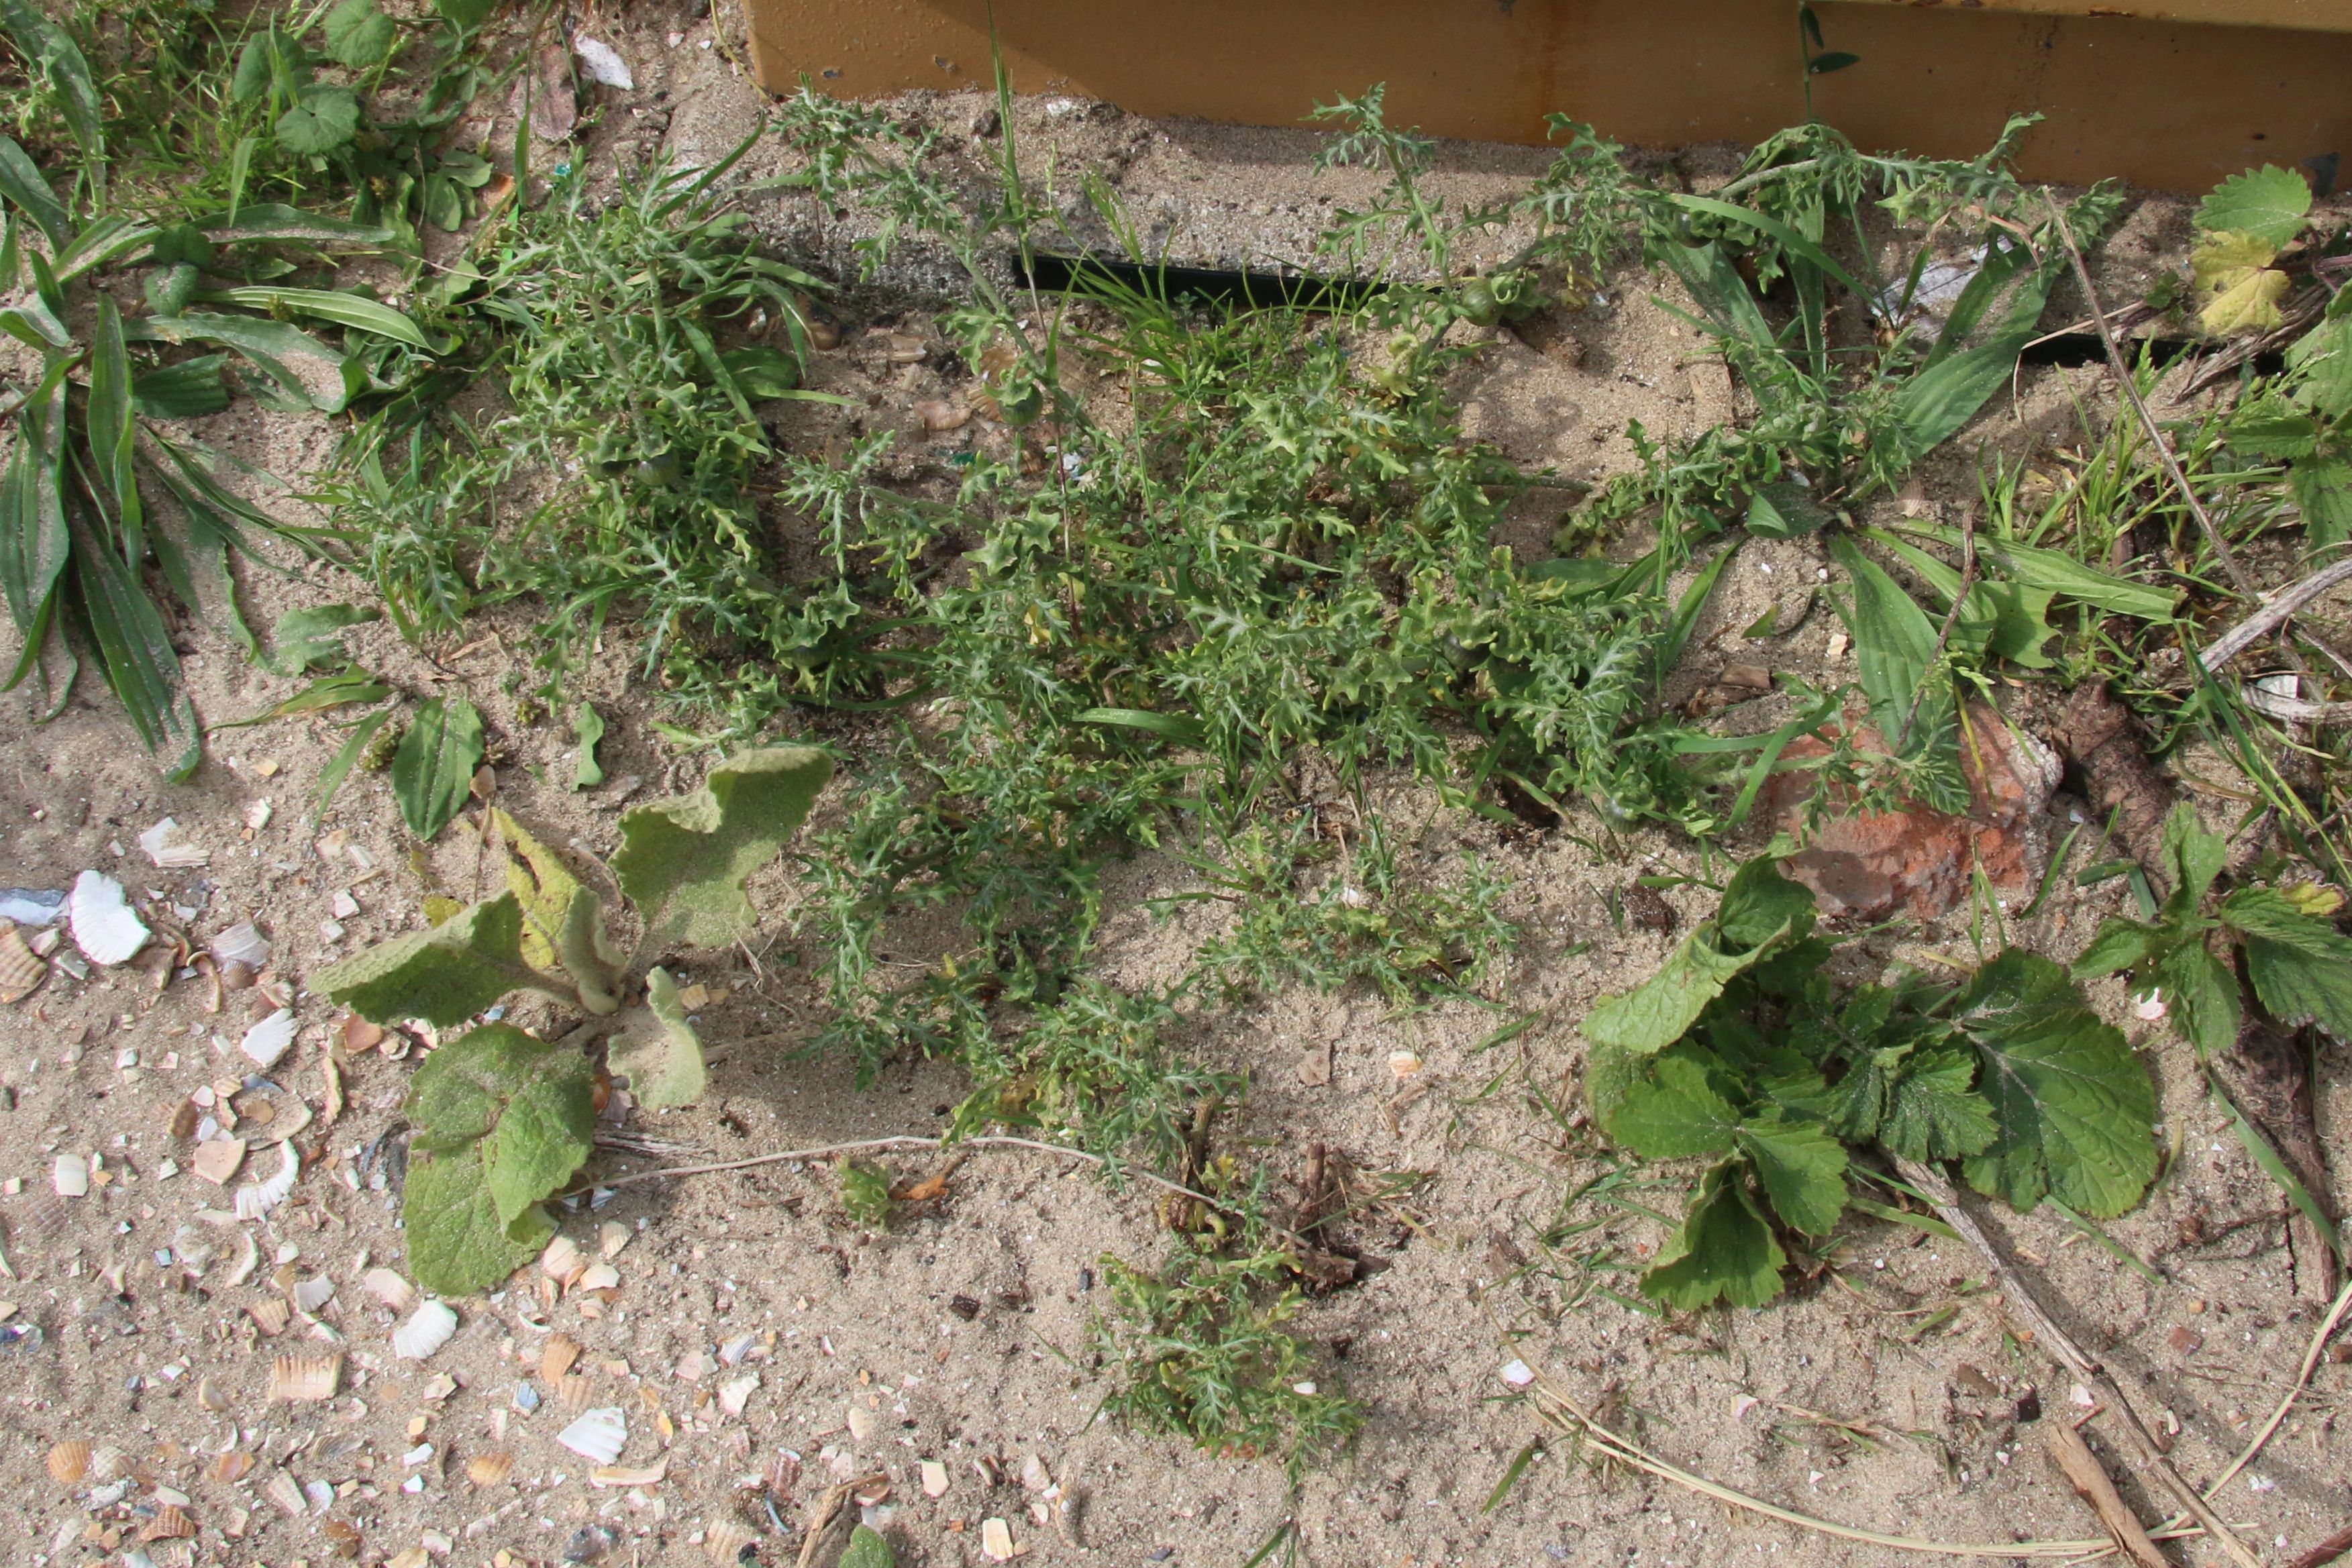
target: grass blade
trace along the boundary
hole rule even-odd
[[[2342,1232],[2310,1192],[2282,1160],[2264,1135],[2252,1124],[2221,1082],[2210,1071],[2207,1075],[2211,1090],[2230,1113],[2236,1134],[2251,1158],[2309,1220],[2336,1254],[2340,1264],[2347,1262],[2347,1247]]]
[[[396,710],[387,709],[362,719],[321,773],[312,811],[313,825],[320,821],[347,777],[375,736]]]
[[[1544,1451],[1544,1440],[1539,1435],[1527,1443],[1511,1461],[1481,1509],[1481,1513],[1490,1513],[1500,1504],[1529,1464]]]

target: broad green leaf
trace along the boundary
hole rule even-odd
[[[720,352],[718,358],[742,394],[752,401],[769,401],[780,398],[799,388],[801,374],[800,361],[790,353],[764,345],[750,345]]]
[[[1738,1146],[1747,1155],[1774,1211],[1793,1228],[1812,1236],[1825,1235],[1833,1228],[1845,1205],[1846,1149],[1837,1139],[1816,1123],[1785,1120],[1776,1108],[1738,1126],[1737,1133]]]
[[[2242,1005],[2237,976],[2228,962],[2212,952],[2200,936],[2179,944],[2152,967],[2145,977],[2168,1001],[2169,1018],[2178,1030],[2204,1057],[2232,1048],[2242,1022]]]
[[[1979,971],[1957,1003],[1957,1019],[1977,1046],[1984,1068],[1979,1088],[1990,1106],[2000,1140],[1963,1166],[1969,1181],[1979,1191],[2000,1196],[2021,1210],[2031,1209],[2047,1194],[2096,1218],[2113,1218],[2137,1203],[2156,1173],[2158,1154],[2153,1134],[2156,1103],[2152,1082],[2120,1032],[2104,1022],[2084,1004],[2062,968],[2038,956],[2012,947]]]
[[[2231,448],[2249,456],[2270,459],[2290,459],[2307,455],[2316,449],[2321,426],[2314,417],[2281,397],[2271,397],[2241,408],[2228,421],[2225,438]]]
[[[895,1556],[884,1536],[861,1522],[854,1528],[847,1544],[835,1568],[896,1568]]]
[[[2174,936],[2169,928],[2112,916],[2105,921],[2081,956],[2071,965],[2071,973],[2076,979],[2092,979],[2143,965]]]
[[[86,628],[100,652],[103,674],[142,742],[169,780],[177,782],[192,775],[202,759],[202,729],[184,686],[178,657],[159,609],[117,553],[85,529],[74,528],[72,555]]]
[[[521,949],[526,961],[543,970],[560,967],[576,982],[583,1008],[600,1017],[618,1009],[611,987],[622,956],[613,950],[604,926],[602,897],[581,883],[562,860],[525,830],[502,809],[492,808],[492,816],[511,851],[506,868],[507,884],[523,906],[525,923]]]
[[[396,37],[395,24],[377,7],[373,0],[341,0],[322,19],[321,27],[329,56],[343,67],[362,71],[383,63],[391,55]]]
[[[97,492],[120,538],[134,541],[142,539],[144,517],[135,478],[131,374],[120,309],[110,297],[100,294],[97,302],[90,352],[89,394],[85,408],[84,426]]]
[[[1939,1161],[1984,1153],[2000,1136],[1988,1103],[1971,1088],[1979,1064],[1963,1050],[1920,1051],[1906,1063],[1887,1096],[1877,1130],[1878,1141],[1900,1157],[1922,1161]]]
[[[2047,668],[2053,664],[2042,648],[2057,632],[2046,618],[2056,595],[2053,591],[2003,579],[1981,577],[1971,585],[1951,641],[1953,646],[1990,653],[2026,667]],[[1869,536],[1899,555],[1922,580],[1947,610],[1959,589],[1960,572],[1896,535],[1882,529],[1870,529]]]
[[[296,103],[277,120],[275,130],[279,142],[289,152],[307,157],[330,153],[352,142],[359,122],[359,106],[355,95],[346,88],[313,84],[302,89]]]
[[[1908,593],[1883,569],[1839,535],[1831,540],[1832,552],[1853,582],[1853,602],[1850,625],[1863,690],[1886,744],[1892,747],[1927,678],[1937,638],[1937,628]],[[1919,701],[1921,727],[1925,728],[1930,702]]]
[[[222,372],[227,356],[211,353],[134,376],[130,386],[134,410],[148,418],[179,420],[201,417],[224,411],[232,400]]]
[[[430,700],[422,706],[396,750],[391,770],[393,789],[409,830],[423,841],[434,838],[463,809],[484,753],[484,732],[478,713],[469,699],[459,697]]]
[[[292,42],[273,25],[254,33],[241,50],[230,78],[231,96],[237,102],[253,103],[265,99],[282,80],[291,89],[309,78],[307,68],[297,67]]]
[[[2288,472],[2288,486],[2306,528],[2305,549],[2315,554],[2352,539],[2352,450],[2332,444],[2295,462]]]
[[[1811,930],[1817,906],[1812,890],[1782,875],[1769,856],[1759,856],[1742,864],[1728,882],[1712,921],[1725,952],[1744,953],[1801,939]]]
[[[703,946],[725,946],[756,931],[758,917],[744,890],[747,878],[782,852],[832,774],[830,757],[811,747],[782,747],[745,752],[718,766],[698,792],[632,809],[621,818],[622,845],[611,859],[611,869],[625,893],[639,906],[649,938]]]
[[[0,195],[16,206],[40,228],[50,244],[52,255],[62,253],[68,242],[72,227],[70,216],[28,154],[15,139],[0,135]],[[17,281],[13,273],[5,282],[12,289]]]
[[[1150,710],[1097,707],[1084,710],[1074,716],[1074,722],[1143,731],[1179,746],[1198,746],[1207,731],[1200,720],[1186,716],[1170,715]],[[1615,572],[1614,563],[1601,563]]]
[[[1710,1086],[1704,1065],[1685,1055],[1671,1051],[1657,1058],[1647,1075],[1629,1082],[1602,1127],[1612,1139],[1647,1159],[1673,1159],[1729,1153],[1739,1118],[1737,1110]]]
[[[411,1150],[436,1155],[473,1150],[480,1161],[482,1177],[501,1223],[509,1224],[564,1186],[592,1153],[594,1121],[592,1065],[579,1050],[542,1042],[509,1025],[494,1023],[478,1027],[429,1055],[412,1079],[407,1112],[416,1127]]]
[[[393,340],[431,352],[436,347],[409,316],[378,301],[348,291],[271,287],[237,287],[208,292],[202,297],[208,302],[233,304],[272,316],[281,311],[305,316]]]
[[[1675,1236],[1661,1249],[1657,1263],[1642,1278],[1642,1292],[1680,1310],[1696,1311],[1721,1298],[1737,1306],[1759,1307],[1780,1293],[1786,1258],[1750,1192],[1742,1163],[1735,1161],[1717,1166],[1706,1176]]]
[[[583,698],[575,708],[574,718],[578,752],[578,760],[572,787],[575,790],[596,787],[604,782],[606,774],[596,757],[597,747],[605,732],[604,721],[590,702]]]
[[[523,919],[520,902],[509,892],[486,902],[470,905],[426,930],[406,933],[314,972],[310,978],[310,988],[376,1022],[387,1025],[415,1018],[443,1029],[463,1023],[516,989],[535,989],[557,995],[548,977],[532,970],[523,960],[520,945]]]
[[[2221,905],[2221,916],[2242,935],[2249,978],[2263,1008],[2281,1022],[2294,1028],[2312,1021],[2340,1040],[2352,1040],[2352,940],[2324,921],[2304,914],[2287,894],[2269,887],[2249,887],[2234,891]]]
[[[646,1004],[629,1012],[623,1032],[614,1039],[608,1063],[615,1072],[627,1074],[634,1097],[649,1109],[667,1109],[695,1103],[706,1089],[705,1063],[699,1041],[680,1002],[675,983],[662,967],[648,970]]]
[[[296,693],[252,717],[216,724],[215,728],[236,728],[306,714],[328,711],[337,707],[373,703],[393,695],[393,689],[361,669],[349,668],[313,681]]]
[[[543,1210],[534,1206],[510,1222],[500,1218],[477,1150],[469,1146],[450,1153],[414,1155],[408,1167],[401,1207],[409,1270],[423,1287],[443,1296],[457,1297],[496,1287],[539,1254],[555,1233],[556,1227]]]
[[[2311,189],[2301,175],[2275,166],[2266,166],[2227,178],[2204,197],[2194,217],[2195,228],[2209,234],[2236,233],[2255,235],[2274,248],[2286,245],[2301,232],[2313,201]]]
[[[106,184],[105,110],[96,78],[88,61],[72,37],[26,0],[0,0],[0,26],[5,27],[22,57],[46,78],[56,91],[58,109],[80,152],[83,166],[103,207]]]
[[[2201,236],[2192,248],[2192,298],[2200,305],[2199,325],[2207,335],[2218,336],[2232,332],[2270,330],[2281,323],[2279,305],[2290,284],[2286,274],[2267,265],[2275,256],[2275,246],[2256,235],[2223,232]]]
[[[318,666],[348,662],[349,656],[339,633],[352,626],[380,620],[382,612],[342,602],[289,611],[279,617],[272,632],[273,650],[259,661],[274,674],[295,678]]]
[[[2178,596],[2167,591],[2130,580],[2083,565],[2063,552],[1979,536],[1979,553],[2008,572],[2020,585],[2081,601],[2100,610],[2157,622],[2170,622]],[[1960,542],[1957,530],[1942,529],[1936,536],[1956,549]]]
[[[339,413],[364,386],[364,376],[355,362],[289,323],[254,317],[197,312],[175,318],[147,317],[127,326],[125,335],[135,340],[180,343],[194,340],[214,342],[235,350],[269,379],[280,407]]]
[[[2352,412],[2352,315],[2333,316],[2289,347],[2284,358],[2296,380],[2294,397],[2323,418],[2336,420]]]
[[[365,248],[385,244],[395,236],[388,228],[306,212],[282,204],[244,204],[235,213],[220,212],[193,220],[193,225],[216,244],[226,246],[270,241],[294,241],[323,246],[337,245]]]
[[[1768,956],[1773,947],[1768,943],[1738,955],[1726,955],[1718,949],[1717,933],[1708,925],[1688,936],[1658,972],[1631,992],[1601,998],[1586,1015],[1581,1030],[1594,1046],[1642,1056],[1656,1054],[1681,1038],[1729,981]]]
[[[2160,836],[2160,852],[2176,885],[2166,902],[2168,918],[2175,920],[2195,913],[2226,864],[2227,841],[2205,829],[2192,802],[2181,800],[2168,815]]]
[[[481,26],[498,8],[500,0],[434,0],[434,9],[457,28],[469,32]]]

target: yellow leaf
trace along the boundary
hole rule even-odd
[[[2345,894],[2336,889],[2315,883],[2301,883],[2281,889],[2284,895],[2304,915],[2322,919],[2331,918],[2345,904]]]
[[[461,901],[443,894],[428,894],[424,901],[424,912],[430,925],[436,927],[442,925],[454,915],[463,911],[466,906]]]
[[[2219,233],[2200,236],[2192,252],[2195,296],[2200,303],[2200,325],[2206,333],[2217,336],[2238,330],[2266,330],[2280,325],[2279,305],[2289,285],[2286,275],[2267,266],[2276,256],[2276,248],[2260,236],[2240,233]]]

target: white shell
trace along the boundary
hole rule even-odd
[[[595,1464],[611,1464],[617,1458],[626,1441],[627,1432],[624,1411],[615,1406],[587,1410],[556,1436],[559,1444]]]
[[[224,967],[232,963],[241,963],[256,972],[267,967],[271,949],[270,944],[251,922],[247,921],[224,930],[212,939],[209,949],[216,962]]]
[[[540,1262],[541,1269],[549,1278],[567,1282],[577,1276],[585,1264],[577,1245],[571,1238],[560,1234],[551,1239],[543,1251]]]
[[[140,846],[156,867],[166,869],[205,867],[209,862],[208,852],[186,841],[184,831],[173,818],[168,816],[138,835]]]
[[[89,961],[107,967],[126,962],[145,946],[152,933],[131,909],[121,883],[94,870],[86,870],[79,875],[68,897],[68,914],[74,941]]]
[[[64,1152],[57,1156],[53,1167],[53,1186],[58,1197],[79,1197],[87,1195],[89,1186],[89,1166],[85,1156]]]
[[[749,1399],[760,1385],[760,1377],[755,1372],[732,1380],[720,1385],[717,1392],[718,1402],[726,1414],[731,1416],[740,1417],[743,1414]]]
[[[404,1311],[415,1296],[414,1289],[403,1276],[389,1268],[378,1267],[369,1270],[362,1279],[363,1285],[389,1308],[394,1312]]]
[[[281,1008],[249,1028],[240,1041],[240,1050],[259,1067],[266,1071],[281,1059],[293,1041],[297,1027],[295,1016],[290,1009]]]
[[[259,1182],[248,1184],[237,1190],[235,1201],[236,1218],[240,1220],[256,1220],[264,1217],[289,1195],[299,1174],[300,1159],[293,1145],[289,1143],[280,1145],[284,1161],[278,1174]]]
[[[331,1280],[322,1275],[297,1281],[292,1288],[290,1293],[295,1307],[307,1313],[315,1312],[334,1296],[336,1288]]]
[[[420,1305],[409,1319],[394,1331],[392,1341],[395,1355],[401,1359],[423,1361],[432,1355],[452,1338],[460,1323],[457,1313],[443,1301],[428,1300]]]
[[[587,36],[577,36],[573,41],[574,51],[582,62],[584,75],[597,83],[627,90],[634,90],[634,78],[629,67],[609,45]]]
[[[584,1291],[604,1290],[617,1288],[620,1283],[620,1277],[616,1270],[609,1263],[599,1261],[589,1265],[580,1273],[575,1287]]]
[[[299,1518],[307,1512],[308,1502],[299,1480],[289,1471],[281,1469],[273,1471],[263,1490],[269,1500],[289,1515]]]

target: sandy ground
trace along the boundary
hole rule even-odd
[[[556,1294],[534,1276],[458,1303],[459,1334],[426,1363],[397,1362],[368,1269],[401,1266],[393,1150],[415,1054],[347,1053],[301,977],[321,962],[418,924],[425,894],[482,885],[480,845],[461,823],[416,858],[381,775],[356,775],[316,830],[307,806],[337,735],[300,720],[220,733],[194,783],[163,786],[108,706],[86,692],[41,728],[17,694],[0,761],[0,883],[58,889],[94,866],[199,942],[247,917],[267,929],[303,1029],[267,1081],[235,1049],[260,1002],[131,967],[50,981],[0,1018],[0,1217],[9,1265],[0,1380],[16,1435],[0,1451],[0,1527],[17,1563],[489,1563],[696,1562],[722,1521],[751,1531],[761,1562],[795,1562],[800,1515],[835,1479],[883,1472],[890,1495],[868,1512],[907,1564],[976,1563],[992,1517],[1037,1562],[1239,1565],[1292,1520],[1303,1560],[1321,1564],[1885,1563],[1910,1558],[1773,1523],[1554,1443],[1489,1507],[1499,1479],[1543,1427],[1500,1370],[1522,1358],[1678,1465],[1778,1504],[1863,1528],[1973,1543],[2096,1536],[2095,1520],[2053,1471],[2034,1423],[2074,1410],[2069,1381],[2026,1343],[1973,1255],[1921,1232],[1853,1216],[1786,1300],[1765,1310],[1652,1316],[1594,1291],[1585,1259],[1650,1253],[1665,1231],[1643,1213],[1570,1200],[1614,1160],[1580,1122],[1579,1019],[1595,997],[1643,977],[1675,937],[1619,924],[1610,904],[1636,873],[1717,872],[1687,842],[1580,821],[1538,837],[1442,813],[1401,785],[1377,803],[1431,854],[1474,849],[1509,876],[1526,943],[1475,1005],[1397,1017],[1371,995],[1294,992],[1186,1021],[1188,1048],[1254,1084],[1220,1138],[1290,1181],[1318,1141],[1391,1196],[1340,1228],[1379,1270],[1307,1306],[1298,1324],[1370,1413],[1359,1443],[1289,1490],[1277,1466],[1212,1458],[1095,1418],[1107,1378],[1089,1344],[1102,1255],[1153,1263],[1170,1248],[1149,1197],[1038,1155],[981,1152],[882,1235],[849,1222],[828,1169],[791,1166],[621,1187],[567,1214],[564,1232],[619,1272],[611,1292]],[[2146,1205],[2107,1229],[2161,1281],[2144,1280],[2053,1213],[1996,1218],[2198,1480],[2217,1475],[2291,1382],[2317,1315],[2292,1279],[2278,1194],[2243,1155],[2179,1043],[2127,1021],[2162,1089],[2167,1172]],[[896,1061],[863,1092],[843,1065],[794,1053],[819,1019],[813,959],[788,930],[794,889],[780,870],[754,885],[769,930],[754,951],[697,957],[714,1081],[706,1103],[628,1126],[723,1159],[892,1133],[936,1134],[965,1086],[944,1067]],[[1730,415],[1728,390],[1636,274],[1547,341],[1497,337],[1465,383],[1465,426],[1529,465],[1591,478],[1628,465],[1627,420],[1672,435]],[[508,678],[527,653],[528,619],[493,615],[429,661],[378,622],[351,635],[359,661],[419,692],[465,692],[497,732],[499,800],[551,843],[604,853],[625,800],[693,784],[649,727],[660,712],[617,640],[586,691],[608,716],[604,788],[572,794],[569,728],[520,721]],[[1107,170],[1184,259],[1299,255],[1339,188],[1308,179],[1301,135],[1129,120],[1103,107],[1045,102],[1022,111]],[[733,142],[763,110],[710,25],[648,11],[609,31],[639,72],[635,93],[604,97],[609,136],[691,160]],[[2307,1546],[2352,1510],[2352,1452],[2334,1430],[2348,1373],[2334,1361],[2220,1505],[2263,1549]],[[1828,606],[1761,647],[1738,633],[1819,562],[1791,547],[1738,562],[1677,680],[1696,689],[1732,656],[1828,674]],[[1168,978],[1213,926],[1202,905],[1156,920],[1142,901],[1187,885],[1180,864],[1145,854],[1114,871],[1104,964],[1114,979]],[[289,1199],[258,1224],[213,1223],[231,1195],[191,1170],[174,1111],[215,1084],[253,1145],[238,1184],[276,1169],[287,1125],[304,1165]],[[2039,369],[1965,441],[2022,454],[2065,434],[2094,371]],[[192,626],[191,680],[209,718],[256,713],[292,688]],[[206,437],[289,476],[331,455],[326,425],[239,410]],[[856,331],[812,380],[884,394],[869,422],[951,388],[930,365],[896,370]],[[625,1481],[600,1486],[554,1437],[579,1406],[625,1411]],[[2063,958],[2122,896],[2117,883],[2057,895],[2014,939]],[[312,566],[246,581],[257,625],[293,604],[365,599],[363,585]],[[2179,203],[2146,202],[2104,266],[2144,274],[2182,234]],[[270,1403],[275,1358],[341,1353],[332,1400]],[[1461,191],[1527,174],[1539,153],[1448,148],[1444,178]],[[1901,945],[1969,956],[1959,924],[1871,937],[1841,960],[1867,974]],[[136,835],[167,813],[212,857],[201,869],[152,867]],[[844,239],[780,202],[772,233],[823,257]],[[85,1197],[53,1195],[58,1156],[90,1157],[99,1181]],[[44,1458],[64,1440],[96,1446],[78,1482],[55,1480]],[[2329,1054],[2323,1129],[2352,1113],[2340,1051]],[[542,1375],[554,1334],[583,1347],[567,1394]],[[334,1294],[288,1322],[269,1307],[314,1278]],[[1972,464],[1930,473],[1930,497],[1973,495]],[[1022,1478],[1031,1458],[1073,1503],[1057,1515]],[[1554,520],[1538,494],[1513,522],[1533,549]],[[1703,889],[1667,892],[1683,925],[1707,912]],[[916,102],[913,112],[975,119],[979,100]],[[604,1181],[653,1163],[607,1152],[592,1169]],[[1500,1020],[1537,1019],[1506,1046],[1478,1050]],[[948,1490],[927,1498],[919,1461],[944,1464]],[[1677,1207],[1673,1170],[1640,1203]],[[2125,1493],[2152,1521],[2165,1505],[2126,1479]],[[1425,1065],[1401,1083],[1389,1057],[1404,1049]]]

